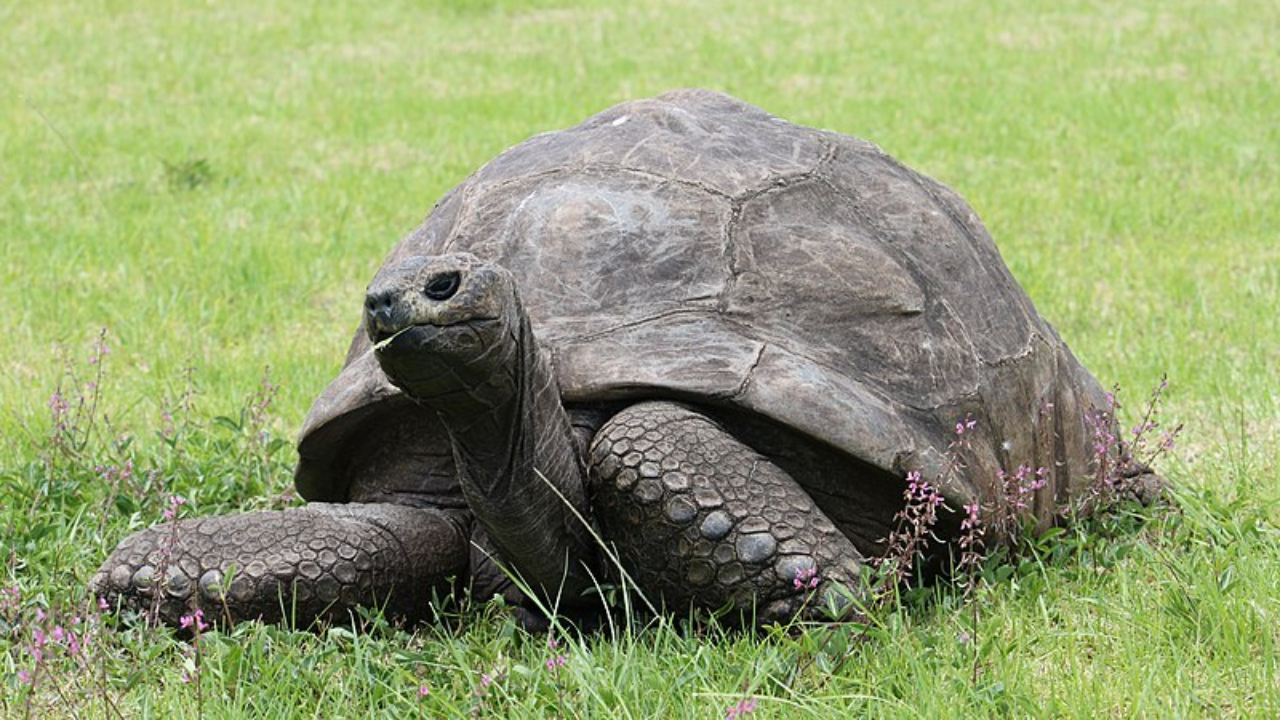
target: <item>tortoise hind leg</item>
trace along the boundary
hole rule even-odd
[[[744,614],[754,611],[757,623],[786,621],[813,606],[838,583],[854,589],[862,556],[792,477],[693,408],[666,402],[646,402],[626,408],[607,422],[596,435],[589,457],[593,506],[606,539],[617,545],[623,563],[644,592],[657,592],[668,606],[694,605],[711,609],[731,604]]]
[[[290,619],[303,628],[316,618],[342,619],[355,604],[382,607],[391,615],[412,619],[429,616],[432,593],[450,594],[452,578],[466,578],[469,554],[465,519],[437,510],[386,504],[314,504],[278,511],[189,519],[140,531],[123,540],[91,580],[90,590],[110,602],[146,612],[152,608],[156,592],[160,593],[159,612],[161,621],[177,626],[181,617],[201,607],[206,618],[231,621]]]

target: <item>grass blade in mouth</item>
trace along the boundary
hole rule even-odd
[[[410,330],[414,326],[410,325],[399,330],[390,336],[374,344],[373,348],[375,351],[379,351],[385,347],[400,335]]]

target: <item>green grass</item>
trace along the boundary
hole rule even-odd
[[[845,635],[750,638],[646,629],[568,643],[567,665],[549,674],[545,640],[524,635],[500,614],[420,630],[309,634],[249,625],[202,640],[200,687],[179,681],[190,646],[145,628],[98,633],[89,671],[51,650],[31,714],[103,715],[106,698],[128,716],[402,716],[407,713],[527,715],[715,717],[744,696],[758,697],[756,716],[1245,716],[1280,716],[1280,318],[1280,54],[1280,7],[1271,1],[905,2],[888,7],[822,0],[794,4],[689,0],[645,3],[583,2],[250,3],[218,2],[60,2],[0,4],[0,364],[0,583],[23,594],[0,614],[0,716],[23,716],[35,608],[71,613],[93,568],[128,530],[157,521],[170,491],[191,496],[198,514],[278,505],[290,482],[288,445],[254,439],[292,440],[310,401],[336,373],[357,320],[362,289],[394,242],[420,220],[444,191],[505,147],[618,102],[687,85],[724,90],[793,120],[862,136],[963,193],[988,224],[1007,261],[1043,313],[1104,383],[1121,382],[1132,405],[1167,371],[1172,384],[1164,415],[1187,425],[1178,454],[1161,466],[1182,496],[1182,511],[1133,527],[1092,526],[1010,569],[966,607],[945,590],[908,602],[835,668]],[[78,453],[53,453],[47,401],[59,383],[73,399],[96,369],[86,363],[101,327],[109,328],[101,421]],[[266,413],[239,419],[267,369],[278,390]],[[177,411],[188,383],[194,377],[194,407],[178,414],[179,439],[162,440],[163,410]],[[117,494],[93,469],[130,460],[138,472]],[[481,672],[506,673],[479,699]]]

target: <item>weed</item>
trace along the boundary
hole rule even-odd
[[[204,632],[209,629],[209,625],[205,622],[202,609],[197,608],[192,614],[181,616],[180,621],[180,629],[191,634],[191,641],[184,649],[184,667],[181,677],[182,682],[193,685],[195,689],[197,705],[197,717],[203,717],[203,694],[201,657],[201,642]]]
[[[561,671],[568,662],[568,657],[560,648],[560,641],[556,639],[554,635],[548,635],[547,646],[551,654],[545,661],[545,665],[550,675],[552,684],[556,694],[556,703],[560,717],[568,717],[566,711],[564,691],[561,675]]]
[[[976,686],[978,679],[980,655],[976,635],[979,631],[979,606],[974,597],[979,579],[979,574],[986,554],[985,539],[986,530],[981,519],[979,503],[975,502],[964,506],[964,516],[961,522],[957,545],[960,551],[960,556],[954,570],[954,575],[963,586],[963,601],[971,609],[970,632],[962,634],[962,643],[971,648],[971,665],[970,684]]]
[[[1172,450],[1183,427],[1182,423],[1166,430],[1161,424],[1161,410],[1164,392],[1168,389],[1167,374],[1149,394],[1139,423],[1131,428],[1127,437],[1117,435],[1121,405],[1118,399],[1120,390],[1118,385],[1106,394],[1106,406],[1086,413],[1085,421],[1091,432],[1095,471],[1086,492],[1061,510],[1064,515],[1077,516],[1109,511],[1124,501],[1154,502],[1164,490],[1151,469],[1156,459]],[[1151,437],[1159,432],[1158,441]]]
[[[27,517],[47,516],[55,503],[75,517],[97,518],[89,533],[96,538],[108,538],[119,514],[150,510],[171,528],[151,575],[153,602],[143,627],[132,631],[165,637],[169,631],[157,628],[166,580],[188,498],[164,488],[196,460],[207,469],[225,463],[264,474],[279,446],[269,434],[269,407],[276,390],[268,380],[238,413],[251,431],[237,434],[238,442],[217,441],[210,436],[210,426],[193,417],[194,370],[183,370],[186,388],[176,402],[163,412],[164,429],[157,433],[158,452],[148,453],[135,446],[132,437],[111,423],[107,361],[112,351],[108,332],[100,331],[83,366],[64,360],[63,374],[48,403],[50,421],[48,434],[27,433],[38,449],[40,474],[55,479],[33,486],[26,511]],[[104,599],[86,597],[84,610],[69,611],[25,601],[19,583],[0,590],[0,641],[20,650],[26,661],[13,675],[21,690],[19,710],[0,702],[0,715],[18,711],[22,716],[79,715],[93,705],[101,706],[104,717],[120,717],[118,690],[109,679],[131,665],[119,656],[137,652],[125,647],[126,634],[102,632],[104,620],[114,623]],[[180,618],[181,630],[193,639],[182,646],[183,683],[193,688],[198,716],[203,713],[205,699],[202,684],[204,631],[209,627],[201,611]],[[45,532],[30,526],[10,535],[8,569],[11,575],[28,564],[22,548],[38,551]],[[151,655],[137,667],[148,668],[161,656]],[[167,637],[161,647],[177,647]],[[74,525],[59,532],[79,533]],[[157,508],[157,495],[164,500],[163,509]]]
[[[748,697],[738,701],[727,709],[726,714],[726,720],[736,720],[754,712],[757,707],[757,699],[754,697]]]
[[[35,605],[26,614],[29,619],[22,621],[18,593],[10,592],[8,611],[14,613],[15,628],[25,626],[28,632],[24,651],[30,663],[15,674],[22,688],[22,716],[26,718],[40,716],[90,703],[95,697],[101,700],[105,716],[120,716],[116,700],[103,681],[107,658],[103,645],[107,639],[102,630],[102,613],[107,609],[100,599],[86,604],[87,608],[65,612]],[[48,698],[41,694],[41,689],[47,689]]]
[[[886,549],[883,555],[873,561],[875,578],[872,582],[871,603],[882,607],[896,593],[896,589],[911,579],[917,566],[925,560],[928,546],[939,539],[932,532],[938,520],[938,510],[945,503],[937,487],[964,469],[963,454],[970,446],[970,439],[977,426],[976,420],[967,416],[955,424],[955,435],[945,452],[943,465],[936,478],[926,480],[919,471],[910,471],[905,479],[906,484],[903,495],[903,504],[893,518],[894,527],[886,540]]]
[[[491,712],[490,701],[491,695],[494,690],[495,683],[501,682],[506,676],[505,670],[496,669],[489,672],[479,672],[479,680],[472,692],[472,703],[469,714],[473,717],[481,717]]]
[[[1024,529],[1023,524],[1036,492],[1046,487],[1048,471],[1043,467],[1033,468],[1028,465],[1021,465],[1011,474],[1003,469],[997,471],[996,484],[998,493],[995,502],[988,509],[989,524],[994,533],[1012,543],[1016,544]]]
[[[163,512],[163,518],[170,528],[159,550],[159,559],[151,577],[145,580],[151,584],[152,604],[147,617],[147,624],[157,627],[161,621],[160,616],[161,608],[168,582],[168,575],[174,550],[177,545],[181,525],[179,521],[180,509],[189,501],[180,495],[171,495],[168,500],[169,505]]]
[[[44,458],[50,474],[66,470],[68,464],[81,463],[95,433],[109,426],[109,418],[101,409],[103,386],[106,375],[107,358],[111,353],[108,330],[104,327],[99,332],[87,361],[89,368],[87,379],[70,359],[63,359],[64,374],[47,401],[50,417],[50,432]]]
[[[167,186],[173,191],[191,191],[211,183],[215,177],[213,169],[207,158],[201,157],[180,160],[175,162],[163,161],[163,175]]]
[[[279,389],[271,379],[269,366],[263,370],[257,389],[248,395],[235,416],[224,415],[216,416],[213,421],[218,428],[228,431],[233,440],[234,455],[230,457],[232,471],[240,475],[237,489],[247,497],[258,497],[264,494],[273,477],[288,471],[291,458],[285,459],[291,447],[289,440],[274,434],[271,408]],[[281,499],[288,502],[293,496],[287,491],[288,497]]]

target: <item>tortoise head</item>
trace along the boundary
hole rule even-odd
[[[482,262],[473,255],[463,253],[437,256],[420,256],[383,268],[367,289],[363,322],[379,363],[389,380],[411,397],[440,411],[478,401],[489,407],[512,387],[520,353],[521,325],[524,321],[513,277],[506,269]]]

